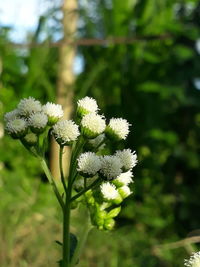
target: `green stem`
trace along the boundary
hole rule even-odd
[[[94,182],[87,187],[85,188],[81,191],[71,198],[71,202],[75,200],[81,196],[86,192],[98,184],[99,184],[99,183],[101,180],[101,178],[97,178]]]
[[[66,187],[66,200],[63,211],[63,258],[62,267],[70,267],[70,227],[71,199],[73,183],[74,183],[77,172],[76,173],[77,162],[77,158],[82,149],[84,145],[84,140],[80,138],[75,147],[73,147],[71,157],[70,163],[70,167],[68,181],[68,187]],[[61,179],[63,175],[63,179],[65,177],[62,173],[62,166],[60,163]],[[60,157],[61,157],[62,149],[61,149],[60,153]]]
[[[70,211],[71,213],[69,197],[71,197],[71,195],[69,191],[66,197],[66,201],[65,206],[63,212],[63,267],[69,267],[70,261]]]
[[[89,215],[87,218],[86,224],[83,228],[81,233],[80,236],[77,247],[73,256],[72,259],[70,267],[74,267],[76,265],[79,258],[85,245],[88,235],[92,227],[92,224],[91,226],[89,219]]]
[[[63,146],[60,146],[59,159],[59,163],[60,171],[61,179],[66,195],[67,193],[67,188],[64,176],[63,168],[62,161],[63,150]]]
[[[61,207],[62,207],[63,210],[64,208],[64,203],[62,198],[58,190],[53,177],[52,176],[50,171],[47,165],[45,160],[44,159],[39,157],[40,162],[43,169],[45,173],[47,178],[53,189],[58,201],[59,202]]]

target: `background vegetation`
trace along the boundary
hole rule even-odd
[[[106,117],[124,117],[133,125],[126,146],[137,151],[139,162],[134,174],[133,195],[127,199],[117,222],[116,230],[110,233],[106,233],[93,230],[89,236],[88,245],[79,266],[84,267],[130,267],[183,266],[183,261],[191,252],[200,249],[198,243],[178,244],[174,250],[172,245],[159,247],[156,246],[170,243],[200,234],[200,203],[199,199],[200,187],[199,167],[200,163],[200,90],[200,2],[193,0],[141,0],[125,0],[121,1],[114,0],[92,1],[79,1],[79,20],[76,38],[91,38],[122,37],[133,38],[128,42],[119,44],[111,41],[102,45],[88,46],[77,46],[77,54],[84,64],[81,73],[77,75],[75,83],[74,104],[77,99],[86,95],[95,97]],[[10,45],[9,34],[12,29],[4,27],[0,28],[0,119],[0,152],[0,262],[2,267],[36,267],[55,266],[55,259],[59,259],[60,248],[52,241],[60,238],[60,213],[51,190],[46,182],[37,162],[16,141],[3,134],[3,114],[12,109],[21,98],[31,95],[43,101],[56,101],[56,84],[58,73],[58,48],[49,45],[62,31],[58,9],[53,8],[39,20],[37,31],[27,36],[27,41],[41,45],[36,47],[20,48]],[[73,230],[77,231],[79,225],[84,220],[84,216],[75,212]]]

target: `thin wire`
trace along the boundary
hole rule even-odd
[[[167,34],[157,35],[142,36],[126,37],[110,37],[103,39],[93,38],[74,40],[64,40],[66,41],[61,40],[56,42],[48,42],[46,41],[42,43],[30,42],[32,43],[20,43],[8,42],[8,45],[13,47],[16,48],[33,48],[45,46],[45,45],[49,47],[59,47],[64,45],[69,46],[100,46],[107,45],[107,46],[111,45],[128,44],[132,44],[138,42],[147,42],[157,40],[161,40],[172,39],[173,37],[172,35],[165,33]]]

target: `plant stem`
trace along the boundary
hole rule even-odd
[[[89,233],[92,227],[92,225],[91,225],[89,220],[89,216],[87,214],[87,218],[86,223],[82,229],[82,232],[81,232],[77,247],[73,256],[72,259],[70,267],[74,267],[76,265],[79,258],[81,254],[83,249]]]
[[[85,188],[81,191],[71,198],[71,202],[75,200],[85,193],[86,192],[98,184],[101,180],[101,178],[97,178],[94,182],[87,187]]]
[[[61,179],[66,190],[66,195],[64,207],[63,212],[63,254],[62,267],[70,267],[70,223],[71,203],[72,188],[76,177],[77,171],[76,173],[77,162],[77,158],[83,147],[85,142],[82,138],[80,138],[75,147],[73,147],[71,156],[69,173],[68,180],[68,187],[65,187],[64,185],[65,183],[62,167],[62,148],[60,148],[60,167]]]
[[[67,188],[64,175],[62,161],[63,150],[63,146],[60,146],[59,159],[59,163],[60,171],[61,179],[66,195],[67,193]]]
[[[61,207],[62,207],[63,210],[64,208],[64,203],[62,198],[59,192],[53,177],[52,176],[50,171],[45,160],[44,159],[44,158],[39,157],[40,162],[43,169],[47,178],[53,189],[58,201],[59,202]]]
[[[71,213],[69,197],[71,196],[70,192],[68,190],[68,193],[66,197],[66,201],[65,206],[63,212],[63,267],[69,267],[70,261],[70,211]]]

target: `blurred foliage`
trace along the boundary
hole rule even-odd
[[[200,127],[200,40],[200,2],[196,0],[179,1],[167,0],[127,0],[121,1],[114,0],[80,1],[79,10],[80,21],[77,35],[81,38],[103,38],[110,36],[145,37],[143,41],[137,41],[131,44],[109,44],[102,46],[78,47],[78,55],[83,61],[83,70],[77,77],[75,88],[75,99],[88,95],[97,99],[101,109],[107,118],[123,116],[132,124],[132,130],[127,141],[127,146],[138,152],[139,162],[134,174],[133,195],[125,203],[119,218],[116,231],[109,233],[93,231],[89,237],[87,249],[84,253],[80,266],[100,267],[104,266],[113,267],[121,266],[126,267],[183,266],[183,261],[191,251],[199,249],[196,244],[171,250],[165,250],[155,253],[154,246],[176,241],[199,233],[200,213],[199,208],[200,177],[199,173],[200,159],[199,155]],[[52,245],[52,240],[58,238],[60,234],[59,214],[55,200],[49,187],[43,180],[43,176],[37,162],[23,150],[17,142],[4,137],[0,139],[0,169],[0,215],[1,219],[0,228],[1,266],[31,266],[53,266],[58,252],[56,246]],[[7,45],[10,28],[0,28],[0,69],[1,73],[0,92],[0,116],[14,107],[20,98],[31,95],[40,99],[42,102],[55,99],[55,91],[58,68],[58,49],[48,47],[48,42],[52,40],[57,31],[60,32],[60,25],[58,20],[57,28],[51,31],[39,25],[35,35],[29,37],[35,42],[39,42],[41,33],[48,32],[48,36],[42,47],[18,50]],[[167,33],[170,37],[153,39],[147,37],[154,35],[161,36]],[[45,21],[52,20],[52,14],[56,14],[56,10],[47,14]],[[75,221],[75,226],[84,218],[82,214],[82,219]],[[1,122],[1,136],[3,135]],[[42,20],[38,23],[46,23]]]

